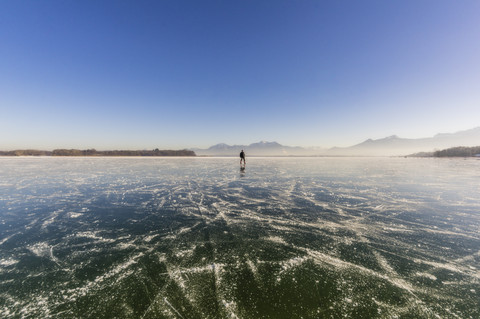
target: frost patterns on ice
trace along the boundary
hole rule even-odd
[[[245,172],[240,172],[234,159],[201,158],[197,159],[73,158],[18,158],[0,160],[0,318],[336,318],[340,317],[369,318],[478,318],[480,306],[480,160],[469,160],[252,158]]]

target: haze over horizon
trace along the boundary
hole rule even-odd
[[[476,1],[328,2],[306,1],[223,2],[215,1],[129,1],[75,2],[53,1],[3,1],[0,5],[0,150],[27,148],[48,149],[60,148],[133,149],[210,147],[221,142],[229,144],[248,144],[264,140],[292,146],[344,147],[392,135],[408,138],[426,138],[441,133],[451,133],[480,127],[480,41],[480,2]]]

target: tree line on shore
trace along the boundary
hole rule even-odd
[[[52,151],[35,150],[31,149],[7,151],[0,151],[0,156],[196,156],[195,152],[188,150],[159,150],[158,148],[153,150],[122,150],[100,151],[93,149],[82,150],[76,149],[56,149]]]
[[[454,147],[442,150],[436,151],[433,154],[434,157],[468,157],[479,156],[480,154],[480,146],[475,146],[477,147]]]

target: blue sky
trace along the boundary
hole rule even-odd
[[[31,148],[51,149],[60,147],[110,149],[135,149],[207,147],[217,143],[246,144],[262,140],[275,141],[287,145],[314,146],[348,146],[370,138],[380,138],[395,134],[405,138],[428,137],[441,132],[453,132],[480,126],[480,1],[442,1],[426,0],[404,1],[48,1],[20,1],[0,1],[0,149]]]

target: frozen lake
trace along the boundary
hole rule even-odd
[[[0,318],[7,318],[396,318],[480,318],[480,160],[388,158],[247,158],[246,172],[240,172],[238,158],[0,158]]]

